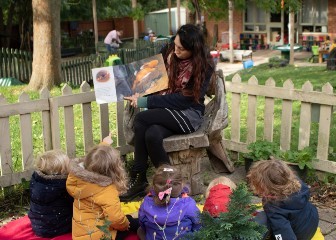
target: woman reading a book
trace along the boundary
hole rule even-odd
[[[197,130],[203,122],[204,107],[204,97],[212,75],[214,72],[214,64],[208,49],[206,46],[202,31],[196,26],[191,24],[187,24],[180,27],[173,42],[169,45],[167,50],[163,55],[166,65],[169,81],[169,88],[163,93],[141,97],[137,94],[123,98],[129,101],[132,107],[139,108],[147,108],[147,110],[140,112],[135,116],[134,125],[135,139],[134,137],[135,156],[134,163],[130,175],[130,188],[124,195],[120,196],[121,201],[129,201],[138,196],[145,193],[145,190],[148,184],[146,176],[146,172],[148,168],[148,156],[156,168],[163,164],[170,164],[169,158],[163,147],[163,139],[176,134],[188,134]]]

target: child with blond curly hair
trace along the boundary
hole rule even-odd
[[[123,239],[132,231],[136,233],[138,226],[138,221],[134,219],[129,215],[125,216],[121,209],[119,195],[127,190],[127,177],[122,160],[121,160],[119,151],[108,145],[113,142],[110,137],[104,139],[103,143],[93,147],[83,159],[77,159],[72,161],[70,165],[70,171],[66,186],[69,193],[74,199],[74,208],[72,224],[72,240],[97,239],[101,239],[104,235],[112,239]],[[96,226],[103,226],[107,223],[111,223],[108,228],[109,234],[105,234]]]
[[[72,209],[73,203],[73,198],[67,193],[66,186],[66,181],[68,174],[68,170],[69,160],[68,156],[59,150],[51,150],[42,154],[36,158],[35,163],[36,169],[32,175],[30,183],[30,209],[28,213],[28,216],[30,220],[33,231],[39,237],[51,238],[71,232]]]
[[[274,237],[278,240],[296,239],[301,240],[308,240],[312,239],[317,230],[319,221],[317,208],[309,201],[310,191],[307,185],[297,177],[291,169],[285,162],[278,160],[263,160],[255,163],[250,170],[247,176],[251,187],[253,189],[254,193],[262,197],[262,201],[264,212],[258,214],[256,217],[260,219],[259,214],[265,215],[266,225]]]
[[[214,179],[210,182],[208,186],[205,194],[205,198],[206,198],[203,210],[204,211],[208,212],[212,217],[217,217],[221,214],[219,213],[227,212],[227,206],[230,200],[230,196],[232,193],[232,191],[236,188],[236,184],[228,178],[223,176]]]

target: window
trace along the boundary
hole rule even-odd
[[[328,0],[304,0],[302,4],[301,18],[302,32],[322,32],[327,31],[328,19]]]
[[[245,10],[244,21],[244,31],[261,32],[267,31],[266,30],[266,13],[264,10],[260,9],[258,9],[256,5],[251,1],[249,1],[248,6],[249,6],[248,9]]]

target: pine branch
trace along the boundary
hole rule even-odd
[[[230,201],[228,205],[228,212],[220,214],[218,218],[211,217],[209,213],[205,212],[200,214],[200,219],[202,224],[202,228],[199,231],[192,234],[188,234],[185,239],[202,240],[200,239],[219,240],[230,240],[234,239],[249,240],[257,240],[262,238],[262,235],[267,231],[266,227],[262,226],[255,222],[251,220],[253,214],[257,208],[257,206],[251,204],[252,194],[248,190],[246,184],[240,184],[233,192],[230,197]]]

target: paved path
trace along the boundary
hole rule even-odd
[[[264,63],[268,62],[269,58],[277,56],[280,56],[281,54],[279,50],[259,50],[254,52],[253,51],[252,57],[253,63],[254,61],[254,66]],[[326,66],[325,62],[320,64],[318,63],[312,63],[308,62],[308,58],[309,59],[313,53],[305,51],[301,51],[303,52],[295,52],[294,55],[294,64],[297,66]],[[222,69],[225,76],[229,75],[243,69],[243,65],[242,62],[238,61],[233,63],[230,63],[226,61],[227,62],[219,62],[217,65],[217,69]]]
[[[320,205],[318,208],[320,219],[319,225],[324,236],[325,236],[325,240],[336,240],[336,209],[326,208]],[[276,50],[259,50],[253,53],[252,58],[255,66],[263,63],[267,63],[269,58],[281,55],[280,51]],[[294,64],[297,66],[326,66],[326,63],[320,63],[322,64],[315,63],[311,63],[307,61],[311,56],[311,52],[301,51],[303,52],[294,52]],[[220,62],[216,65],[218,69],[222,69],[225,76],[229,75],[243,69],[243,65],[242,62],[228,63],[230,62]],[[237,183],[245,180],[246,173],[245,172],[244,167],[238,167],[235,172],[231,174],[227,174],[227,178],[228,177]],[[260,199],[257,198],[253,200],[260,203]]]

